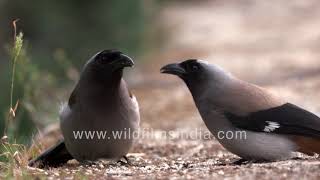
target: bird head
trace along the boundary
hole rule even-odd
[[[132,67],[134,64],[133,60],[128,56],[121,52],[117,50],[104,50],[100,52],[99,52],[92,57],[85,66],[85,67],[89,66],[108,71],[112,71],[121,70],[125,67]]]
[[[194,59],[190,59],[184,61],[180,63],[174,63],[163,66],[160,71],[162,73],[171,74],[175,75],[179,77],[186,83],[190,90],[197,89],[197,91],[201,91],[204,87],[209,86],[210,86],[214,88],[218,87],[222,85],[226,82],[232,77],[231,74],[225,71],[221,68],[218,66],[214,65],[202,60]]]
[[[121,52],[117,50],[104,50],[100,52],[99,52],[90,58],[82,70],[80,80],[86,82],[111,82],[109,81],[115,82],[119,82],[122,77],[124,67],[132,67],[134,64],[133,60],[128,56]]]
[[[190,59],[184,61],[180,63],[174,63],[163,66],[160,71],[162,73],[177,75],[177,76],[186,81],[196,81],[221,77],[227,76],[225,75],[229,74],[216,65],[210,64],[206,61],[195,59]]]
[[[125,67],[132,67],[134,64],[133,60],[128,56],[121,52],[117,50],[104,50],[100,52],[99,52],[89,59],[89,60],[85,65],[82,74],[88,74],[88,75],[97,77],[104,78],[112,76],[113,77],[118,74],[121,78],[122,72]]]

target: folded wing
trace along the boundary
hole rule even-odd
[[[309,137],[316,138],[320,138],[320,118],[314,114],[303,109],[295,105],[288,103],[284,104],[284,105],[265,110],[250,113],[246,116],[239,116],[225,111],[225,117],[229,119],[235,126],[241,129],[259,132],[272,133],[281,134],[296,135]]]

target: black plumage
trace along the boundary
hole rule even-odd
[[[36,166],[40,168],[49,167],[56,167],[67,162],[69,160],[73,159],[73,158],[66,148],[65,144],[63,140],[61,140],[58,144],[54,146],[47,150],[39,156],[36,158],[30,161],[28,165],[31,166]]]
[[[262,161],[271,161],[288,159],[295,156],[294,152],[301,152],[310,155],[316,153],[320,154],[320,121],[319,117],[276,96],[264,89],[258,86],[239,79],[215,65],[201,60],[187,60],[180,63],[175,63],[169,64],[161,68],[162,73],[177,75],[185,82],[193,97],[195,103],[203,120],[210,131],[225,148],[231,152],[247,160]],[[236,136],[238,131],[245,132],[245,138]],[[229,138],[218,136],[227,133],[234,135]]]
[[[227,112],[224,113],[225,115],[233,125],[239,128],[246,130],[261,132],[274,133],[281,134],[298,135],[310,137],[320,138],[320,118],[314,114],[299,107],[295,105],[290,103],[283,104],[284,105],[268,109],[250,113],[246,116],[238,116],[234,114]],[[269,123],[274,123],[277,125],[270,130],[266,132],[266,128],[271,124]]]
[[[29,165],[41,167],[48,166],[58,166],[73,158],[81,162],[92,161],[102,158],[113,159],[119,159],[127,154],[133,143],[133,138],[127,138],[123,136],[119,138],[115,138],[107,134],[104,138],[98,135],[90,137],[85,136],[77,137],[77,132],[84,133],[99,133],[130,130],[130,134],[138,129],[140,119],[138,102],[135,97],[131,94],[123,78],[123,69],[126,67],[131,67],[135,64],[130,57],[116,50],[104,50],[93,56],[85,65],[80,75],[80,77],[71,95],[67,104],[63,104],[60,111],[60,126],[64,139],[57,145],[44,152],[40,156],[35,159],[30,161]]]

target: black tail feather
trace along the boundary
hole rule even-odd
[[[65,163],[69,160],[73,159],[73,158],[67,150],[65,145],[64,140],[62,140],[55,146],[47,150],[40,155],[36,158],[30,161],[28,165],[32,167],[44,168],[45,167],[57,167]]]

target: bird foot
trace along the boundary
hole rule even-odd
[[[237,160],[231,163],[234,165],[245,165],[251,162],[245,159],[240,159],[238,160]]]
[[[87,160],[80,162],[84,165],[90,166],[95,165],[96,165],[96,162],[94,161]]]
[[[267,163],[270,161],[260,160],[252,160],[240,159],[235,161],[231,164],[236,165],[246,165],[256,163]]]
[[[132,165],[128,158],[126,156],[122,156],[117,162],[118,163],[121,165]]]

